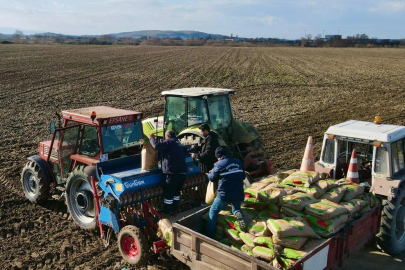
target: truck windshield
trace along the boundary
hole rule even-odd
[[[377,147],[376,149],[376,153],[374,169],[375,173],[385,175],[387,175],[388,171],[388,153],[386,149],[382,147]]]
[[[371,181],[371,173],[373,161],[373,146],[371,143],[363,141],[348,140],[340,139],[338,141],[339,149],[338,162],[337,167],[342,166],[344,169],[346,175],[347,169],[349,166],[351,158],[351,154],[354,149],[356,150],[357,162],[358,170],[359,174],[360,182]]]
[[[118,149],[118,148],[136,146],[140,145],[140,141],[143,137],[142,130],[140,122],[132,122],[130,123],[126,123],[108,126],[101,127],[101,133],[103,148],[103,152],[106,153],[112,152]]]
[[[205,99],[201,98],[188,98],[188,121],[187,126],[194,126],[200,124],[209,122],[208,121],[208,117]]]
[[[210,117],[210,122],[211,126],[215,129],[219,129],[226,128],[230,126],[232,117],[231,112],[229,101],[229,99],[227,95],[224,95],[220,96],[212,96],[208,97],[208,106]]]
[[[403,140],[400,140],[395,142],[391,144],[392,162],[392,173],[394,174],[400,171],[405,169],[404,152],[404,145]]]
[[[165,118],[165,126],[167,130],[172,130],[177,134],[186,127],[186,119],[185,121],[186,113],[186,99],[182,97],[168,96],[166,97]]]
[[[334,164],[335,150],[334,152],[335,146],[335,140],[328,139],[325,141],[325,145],[322,158],[322,161],[329,164]]]

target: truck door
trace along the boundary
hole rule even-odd
[[[331,174],[330,176],[334,178],[336,177],[336,171],[337,151],[338,143],[334,136],[332,136],[325,134],[324,137],[323,146],[322,148],[320,161],[316,163],[316,171]],[[332,171],[333,173],[330,172]]]
[[[70,156],[77,151],[77,145],[79,130],[80,125],[74,125],[63,128],[57,129],[54,132],[53,140],[51,144],[51,150],[48,155],[47,161],[50,165],[55,176],[57,183],[59,184],[64,182],[70,170],[71,162]]]

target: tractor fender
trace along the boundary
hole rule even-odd
[[[36,163],[37,163],[44,175],[47,183],[50,184],[53,182],[52,173],[49,169],[48,163],[41,157],[37,155],[35,155],[27,158],[27,159]]]
[[[185,136],[190,134],[202,137],[202,135],[200,133],[198,126],[193,126],[185,129],[180,132],[177,137],[180,140]],[[211,132],[212,131],[218,135],[218,137],[219,145],[222,146],[227,147],[227,145],[220,134],[215,130],[211,128]]]
[[[395,187],[393,186],[392,185],[391,190],[387,197],[388,200],[390,201],[396,197],[398,192],[398,190],[402,183],[405,183],[405,179],[401,179],[403,180],[398,181],[396,186]]]

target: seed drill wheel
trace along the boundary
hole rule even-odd
[[[405,249],[405,182],[402,182],[398,189],[396,197],[390,201],[385,199],[383,202],[383,209],[382,213],[381,222],[380,232],[377,239],[380,246],[385,252],[392,255],[396,255],[402,253]]]
[[[49,185],[46,180],[45,176],[37,163],[33,161],[29,161],[24,168],[21,175],[21,179],[23,190],[25,195],[31,202],[36,203],[40,203],[47,200],[49,193]]]
[[[79,167],[74,170],[69,177],[66,184],[66,203],[71,216],[75,223],[82,228],[88,230],[94,230],[97,226],[96,207],[95,203],[95,199],[91,183],[91,178],[88,174],[83,171],[83,168]]]
[[[148,244],[146,239],[142,232],[137,227],[132,225],[129,225],[122,228],[118,235],[118,247],[121,254],[125,261],[131,264],[135,265],[139,264],[140,265],[145,264],[147,261],[149,256],[148,249]]]

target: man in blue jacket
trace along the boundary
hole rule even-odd
[[[215,158],[219,161],[215,163],[213,168],[208,175],[209,180],[213,182],[218,181],[217,195],[210,209],[209,215],[208,236],[214,238],[218,214],[222,210],[230,203],[232,207],[232,212],[238,219],[240,229],[245,232],[246,226],[241,209],[241,204],[244,199],[243,181],[245,177],[244,167],[240,160],[228,157],[226,149],[222,147],[218,147],[215,151]]]
[[[162,171],[166,176],[165,182],[163,184],[164,207],[163,212],[168,215],[177,213],[180,200],[180,192],[186,179],[187,168],[185,158],[185,149],[176,137],[174,131],[168,129],[165,134],[165,140],[161,142],[157,142],[155,137],[153,134],[149,135],[150,142],[153,148],[161,152],[162,156]]]

